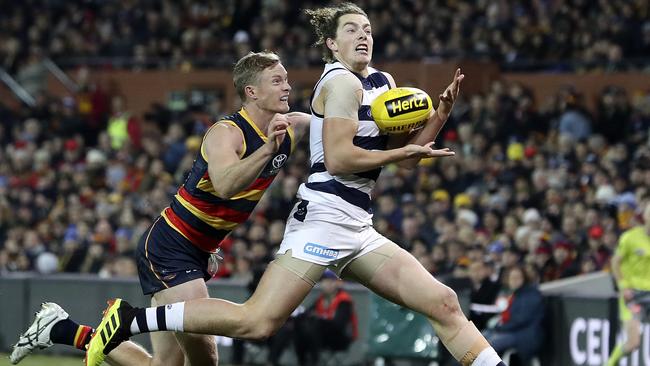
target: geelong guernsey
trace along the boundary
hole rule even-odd
[[[322,139],[322,129],[324,121],[324,116],[317,113],[312,109],[311,113],[310,136],[311,166],[310,173],[307,183],[301,185],[298,191],[298,198],[311,202],[318,203],[320,207],[326,207],[326,210],[309,210],[312,219],[351,224],[372,225],[371,202],[371,192],[380,173],[382,168],[346,175],[332,175],[325,169]],[[360,80],[363,88],[362,102],[358,112],[359,127],[353,141],[354,145],[367,150],[386,150],[389,135],[381,133],[371,116],[370,107],[373,100],[379,95],[390,88],[389,80],[383,73],[373,68],[369,68],[369,75],[365,78],[353,72]],[[330,79],[341,74],[352,73],[339,62],[325,65],[324,71],[314,89],[312,96],[312,101],[321,93],[323,84]]]

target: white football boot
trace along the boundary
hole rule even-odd
[[[26,331],[20,337],[18,341],[13,347],[13,351],[9,357],[12,364],[18,363],[35,349],[44,349],[52,346],[53,344],[50,339],[50,333],[54,324],[69,317],[68,313],[56,303],[51,302],[41,303],[41,309],[35,313],[35,319]]]

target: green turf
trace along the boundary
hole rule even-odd
[[[77,357],[46,355],[38,355],[34,354],[29,356],[19,363],[20,366],[83,366],[83,360],[82,356]],[[10,366],[11,364],[8,359],[8,355],[0,352],[0,366]]]

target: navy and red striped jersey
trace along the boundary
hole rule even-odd
[[[246,221],[266,190],[270,185],[290,155],[294,140],[293,131],[291,127],[279,149],[252,184],[245,189],[229,199],[222,199],[216,195],[213,186],[220,182],[212,182],[208,173],[208,162],[204,147],[205,137],[198,155],[186,180],[174,197],[170,206],[164,209],[161,214],[167,223],[196,246],[208,252],[214,252],[219,246],[221,241],[238,225]],[[228,123],[240,129],[244,139],[243,152],[239,158],[244,159],[262,146],[267,141],[267,137],[253,122],[243,108],[236,113],[227,117],[216,123]]]

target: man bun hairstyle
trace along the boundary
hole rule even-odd
[[[368,17],[366,13],[359,7],[352,3],[346,2],[337,5],[315,9],[308,9],[304,11],[310,18],[310,22],[313,27],[317,37],[317,40],[314,44],[322,49],[323,56],[322,58],[325,62],[330,63],[336,61],[331,50],[327,47],[326,40],[329,38],[335,39],[338,25],[338,21],[341,16],[348,14],[359,14]]]

